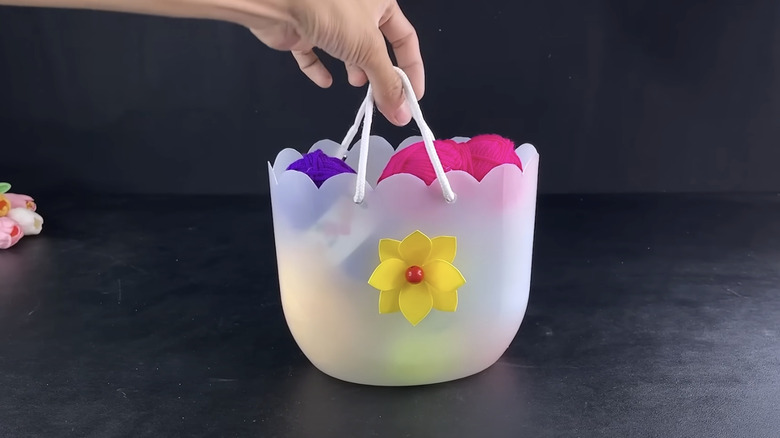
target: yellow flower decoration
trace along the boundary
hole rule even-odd
[[[379,243],[379,255],[380,263],[367,282],[380,291],[379,310],[381,314],[392,313],[400,311],[409,322],[415,326],[425,318],[433,308],[442,311],[455,312],[458,302],[457,289],[464,285],[466,281],[461,273],[453,264],[456,253],[457,241],[455,237],[442,236],[431,239],[420,231],[416,231],[401,241],[390,239],[381,239]]]

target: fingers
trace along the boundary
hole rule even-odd
[[[418,100],[423,97],[425,89],[425,82],[424,65],[421,55],[418,36],[413,26],[405,16],[397,4],[394,2],[385,17],[385,21],[380,24],[380,29],[392,46],[398,65],[407,75],[414,89]]]
[[[257,38],[270,47],[279,50],[287,50],[291,51],[301,70],[311,80],[317,85],[323,88],[327,88],[331,86],[333,81],[332,76],[316,54],[310,44],[307,44],[293,28],[287,24],[278,25],[260,29],[251,28],[250,30]]]
[[[331,0],[330,5],[313,0],[308,3],[309,7],[302,9],[306,13],[291,23],[277,23],[252,30],[258,37],[272,47],[291,51],[302,72],[320,87],[326,88],[332,85],[333,79],[330,73],[313,50],[314,44],[345,62],[350,84],[360,87],[370,81],[377,109],[392,123],[401,126],[408,124],[411,120],[411,113],[405,97],[402,81],[395,69],[387,48],[387,40],[391,45],[399,66],[408,76],[417,99],[421,99],[425,90],[424,70],[417,33],[403,13],[395,0],[386,0],[382,2],[365,1],[362,8],[352,10],[338,0]],[[384,13],[374,14],[382,9]]]
[[[375,37],[361,47],[362,53],[356,57],[362,61],[357,64],[365,73],[372,87],[377,109],[392,123],[402,127],[411,121],[411,113],[405,98],[402,81],[395,70],[386,47],[384,39],[380,32],[377,28]]]
[[[365,85],[368,81],[366,73],[360,68],[353,64],[344,64],[348,75],[348,80],[351,85],[355,87],[361,87]]]
[[[322,88],[327,88],[331,86],[333,81],[332,75],[330,73],[313,50],[311,47],[303,50],[292,50],[292,54],[297,62],[300,69],[309,79]]]

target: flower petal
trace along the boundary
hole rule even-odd
[[[445,291],[443,292],[433,288],[434,287],[429,287],[433,300],[433,307],[439,311],[454,312],[456,311],[458,303],[458,294],[457,290]]]
[[[400,289],[396,289],[392,290],[385,290],[380,292],[379,303],[379,313],[381,314],[392,313],[400,311],[399,302]]]
[[[431,310],[433,305],[433,299],[427,285],[424,283],[414,284],[408,283],[400,290],[399,303],[400,309],[404,316],[411,324],[415,326],[427,316]]]
[[[12,193],[5,193],[4,195],[7,200],[10,204],[12,208],[17,208],[21,207],[29,209],[35,211],[37,208],[33,198],[27,195],[24,195]]]
[[[7,249],[15,245],[24,235],[22,228],[13,220],[7,217],[0,217],[0,249]]]
[[[458,269],[448,262],[443,260],[435,260],[426,264],[423,268],[425,275],[425,282],[429,283],[434,288],[440,291],[451,291],[456,290],[460,287],[465,284],[465,279]]]
[[[381,239],[379,243],[379,254],[380,262],[383,262],[389,259],[394,258],[401,259],[399,249],[401,242],[397,240],[391,239]]]
[[[457,238],[450,236],[440,236],[432,239],[432,249],[428,259],[431,260],[436,260],[441,259],[453,264],[456,255],[457,243]]]
[[[408,267],[404,261],[396,258],[392,258],[381,263],[375,270],[368,281],[371,286],[381,291],[385,290],[400,289],[405,282],[405,271]]]
[[[10,235],[6,234],[0,234],[0,249],[8,249],[17,243],[18,242],[13,239],[12,239]]]
[[[40,234],[44,222],[42,217],[38,213],[23,207],[13,208],[8,212],[7,216],[19,224],[23,230],[25,235],[36,235]]]
[[[399,250],[401,257],[407,264],[411,266],[413,265],[422,266],[426,261],[431,252],[432,244],[430,238],[418,230],[406,237],[399,246]]]

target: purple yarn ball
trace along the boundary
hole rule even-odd
[[[308,175],[318,188],[328,179],[336,175],[343,173],[356,173],[353,169],[342,160],[334,157],[330,157],[318,149],[302,156],[302,158],[294,162],[288,166],[287,170],[292,170],[299,171]]]

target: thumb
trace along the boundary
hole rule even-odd
[[[356,58],[364,61],[355,64],[364,71],[372,87],[377,109],[392,123],[398,126],[404,126],[411,121],[411,112],[405,96],[402,80],[394,68],[381,33],[377,30],[372,44],[363,45],[361,49],[369,52],[359,54]]]

